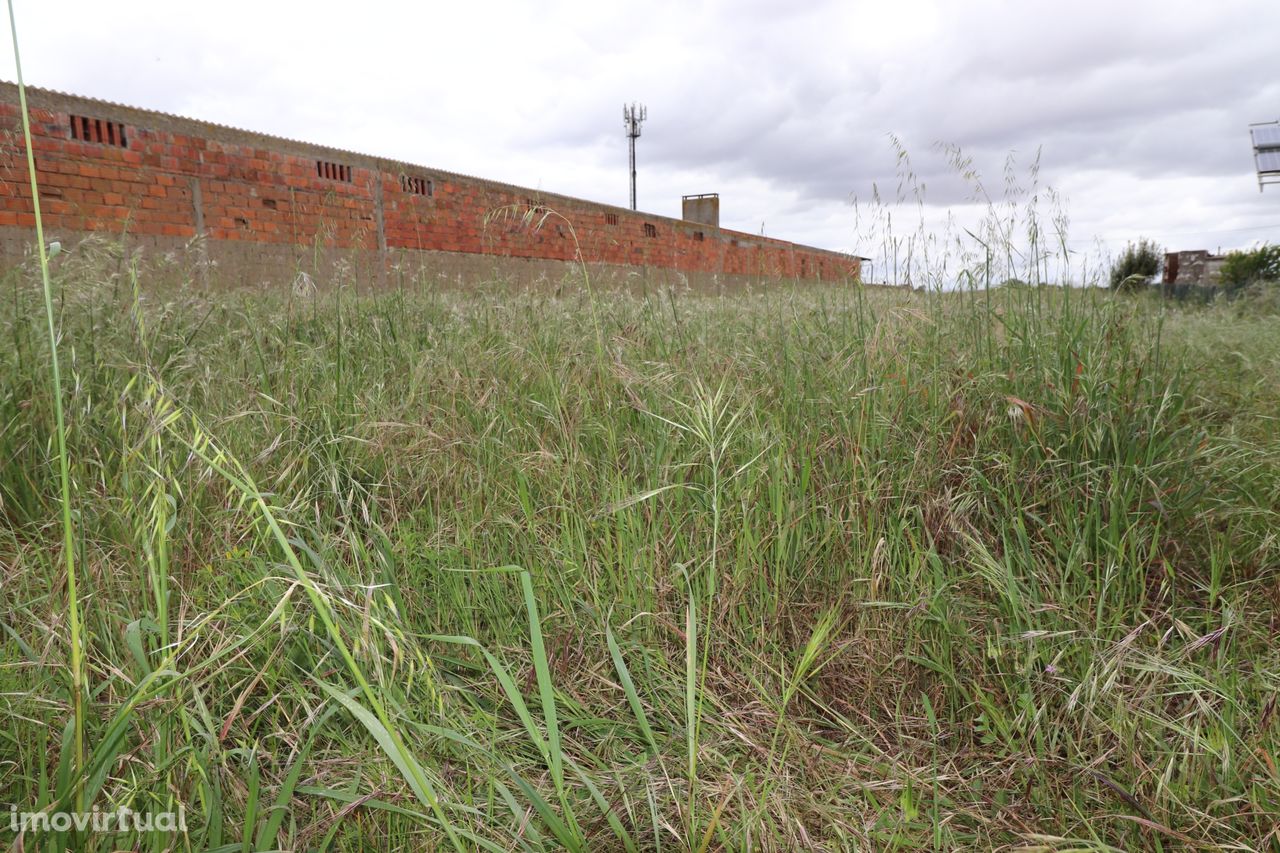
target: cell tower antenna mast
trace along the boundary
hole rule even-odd
[[[644,105],[633,104],[629,106],[624,105],[624,124],[629,142],[630,166],[630,201],[632,210],[637,210],[636,177],[636,157],[635,150],[636,140],[641,134],[641,123],[647,119],[647,111]]]

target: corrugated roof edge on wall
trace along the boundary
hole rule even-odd
[[[212,131],[208,138],[233,144],[258,146],[308,156],[355,158],[353,164],[382,171],[391,171],[390,167],[427,172],[433,175],[473,181],[497,190],[532,196],[540,203],[557,199],[648,218],[686,227],[699,225],[685,220],[531,188],[390,158],[379,157],[349,150],[236,127],[185,116],[137,107],[108,100],[27,85],[26,90],[29,107],[71,112],[70,106],[88,105],[109,110],[101,118],[129,119],[132,123],[145,125],[139,118],[151,119],[157,129],[189,134],[191,130]],[[769,237],[717,227],[719,234],[786,245],[809,251],[821,252],[851,260],[855,258],[853,254],[801,244],[775,237]],[[18,104],[18,84],[0,79],[0,91],[4,100]]]

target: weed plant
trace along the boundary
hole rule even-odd
[[[4,274],[0,361],[0,799],[24,811],[128,807],[144,814],[183,809],[187,831],[138,835],[46,834],[9,838],[16,850],[270,850],[1280,850],[1276,626],[1280,460],[1280,320],[1085,289],[991,285],[1013,275],[1043,284],[1048,239],[1024,254],[1002,207],[995,227],[975,232],[957,269],[918,276],[961,275],[965,290],[778,286],[740,295],[456,292],[406,285],[382,294],[310,289],[272,293],[151,286],[135,258],[101,265],[77,251]]]

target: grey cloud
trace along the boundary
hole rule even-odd
[[[1072,189],[1072,219],[1081,230],[1120,230],[1136,192],[1143,207],[1131,216],[1150,232],[1185,230],[1189,217],[1248,225],[1280,220],[1272,198],[1256,196],[1244,126],[1280,114],[1280,82],[1272,71],[1280,5],[1264,3],[1165,4],[1116,2],[968,2],[741,2],[606,4],[550,0],[537,6],[503,2],[475,8],[372,3],[357,16],[340,7],[231,3],[193,28],[156,0],[125,13],[88,3],[56,13],[51,4],[24,6],[31,82],[614,202],[625,199],[625,149],[619,107],[630,99],[647,102],[651,114],[640,143],[641,197],[649,207],[670,213],[681,191],[721,190],[728,220],[752,230],[765,218],[769,232],[830,246],[852,240],[851,196],[867,199],[875,185],[891,199],[899,184],[890,131],[906,145],[933,214],[949,204],[962,208],[975,194],[934,146],[939,139],[962,146],[993,195],[1000,195],[1005,158],[1014,151],[1022,174],[1040,149],[1043,182]],[[1160,193],[1181,198],[1178,205],[1153,206]]]

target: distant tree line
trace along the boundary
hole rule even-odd
[[[1280,245],[1263,245],[1254,249],[1228,252],[1219,272],[1216,291],[1230,297],[1240,296],[1255,288],[1280,285]],[[1136,243],[1130,243],[1113,265],[1110,272],[1110,287],[1119,292],[1143,292],[1152,285],[1163,267],[1164,249],[1154,242],[1143,238]]]

